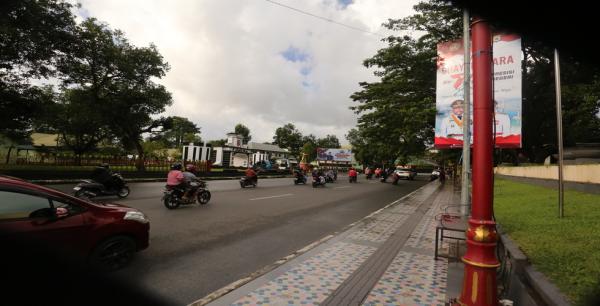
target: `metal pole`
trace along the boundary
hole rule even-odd
[[[495,253],[498,236],[492,214],[493,200],[493,163],[492,159],[493,151],[492,129],[493,125],[492,118],[493,109],[492,98],[492,38],[490,26],[487,22],[475,17],[472,24],[472,34],[473,46],[472,50],[473,72],[473,107],[474,113],[473,136],[473,171],[472,180],[473,186],[471,215],[468,221],[469,226],[466,235],[467,252],[462,258],[464,265],[464,275],[462,291],[459,300],[459,305],[478,306],[498,305],[497,293],[496,270],[500,265]]]
[[[563,141],[562,118],[561,89],[560,74],[560,69],[559,54],[556,48],[554,53],[555,69],[555,75],[556,97],[556,101],[557,129],[558,137],[559,159],[558,167],[559,183],[559,218],[562,218],[564,215],[564,192],[563,169]]]
[[[469,189],[470,179],[470,110],[470,19],[468,10],[464,8],[463,16],[464,58],[464,99],[463,128],[463,147],[462,172],[461,205],[461,214],[466,217],[470,212],[470,193]]]

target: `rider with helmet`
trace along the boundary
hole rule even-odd
[[[108,163],[102,163],[94,169],[91,175],[91,179],[97,182],[102,184],[108,189],[110,189],[113,184],[112,183],[112,173],[111,171]]]

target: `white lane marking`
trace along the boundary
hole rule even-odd
[[[332,189],[338,189],[349,188],[352,186],[343,186],[339,187],[335,187]]]
[[[266,199],[282,197],[291,196],[294,194],[282,194],[284,195],[279,195],[264,197],[250,199],[250,201]]]

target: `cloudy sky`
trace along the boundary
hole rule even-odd
[[[77,14],[83,17],[95,17],[124,32],[134,45],[143,46],[154,43],[171,67],[166,77],[159,81],[173,94],[174,102],[166,114],[186,117],[201,127],[203,140],[222,139],[238,122],[248,126],[255,142],[271,141],[276,128],[291,122],[305,135],[311,133],[319,137],[334,133],[343,143],[347,143],[344,136],[356,123],[356,115],[347,108],[354,104],[348,96],[359,89],[358,82],[376,80],[371,71],[362,66],[363,60],[375,54],[377,50],[386,46],[381,37],[306,15],[266,0],[80,0],[82,7]],[[391,34],[380,25],[389,18],[401,18],[413,13],[412,7],[417,0],[272,0],[282,4],[353,27],[383,35]]]

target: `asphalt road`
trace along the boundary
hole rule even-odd
[[[346,177],[340,176],[337,182],[322,188],[313,188],[309,185],[293,185],[292,178],[270,179],[259,180],[258,188],[241,189],[237,180],[221,181],[209,181],[208,186],[213,198],[207,205],[182,206],[174,211],[166,209],[160,201],[164,183],[131,183],[131,195],[125,200],[109,199],[141,210],[150,218],[150,248],[138,254],[132,264],[116,274],[121,277],[130,280],[178,305],[186,305],[220,288],[246,276],[326,236],[335,232],[415,190],[428,182],[428,176],[418,176],[416,181],[400,181],[398,185],[383,184],[376,180],[367,181],[361,175],[357,184],[349,184]],[[73,184],[51,186],[68,192]]]

